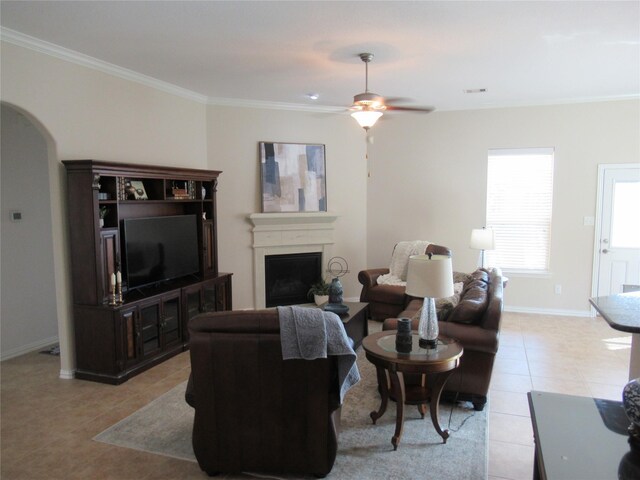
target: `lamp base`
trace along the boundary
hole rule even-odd
[[[422,348],[430,349],[434,349],[437,347],[437,343],[438,343],[437,339],[431,340],[420,338],[419,341],[419,346]]]
[[[433,349],[437,347],[437,340],[439,333],[439,327],[437,321],[437,317],[434,298],[425,297],[424,300],[418,328],[419,338],[419,347]]]

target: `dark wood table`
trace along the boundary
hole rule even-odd
[[[341,318],[348,336],[354,341],[354,350],[360,346],[364,337],[368,336],[368,303],[360,302],[343,302],[343,304],[349,307],[348,313],[337,315]],[[319,308],[323,308],[324,304],[319,306]]]
[[[629,445],[627,430],[629,422],[621,402],[537,391],[528,392],[529,405],[535,441],[534,480],[560,480],[575,479],[586,480],[621,479],[627,480],[640,478],[640,453]]]
[[[439,401],[444,385],[454,369],[458,367],[464,348],[455,340],[439,336],[437,348],[426,349],[419,346],[417,333],[412,334],[412,344],[410,353],[401,353],[396,350],[396,330],[375,333],[364,338],[362,343],[367,358],[376,368],[378,383],[381,388],[381,404],[379,410],[369,413],[374,423],[385,413],[389,398],[396,401],[396,428],[391,443],[396,451],[401,439],[404,419],[404,404],[417,405],[423,418],[426,411],[426,403],[430,402],[430,414],[433,425],[445,444],[450,432],[441,428],[439,422]],[[426,381],[421,385],[405,386],[403,377],[404,373],[420,374],[435,377],[432,387],[428,387]]]
[[[592,298],[589,301],[598,312],[612,328],[621,331],[632,333],[632,340],[629,371],[629,380],[640,377],[640,292],[629,292],[615,295]]]

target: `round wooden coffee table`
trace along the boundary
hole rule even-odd
[[[369,413],[374,423],[385,413],[389,398],[397,402],[396,429],[391,441],[396,451],[402,434],[405,404],[417,405],[423,418],[426,411],[426,403],[430,402],[430,416],[433,424],[445,444],[450,431],[441,429],[439,422],[439,401],[444,385],[454,369],[458,367],[464,349],[456,340],[439,336],[437,347],[430,350],[419,346],[417,333],[413,332],[411,351],[407,353],[401,353],[396,350],[396,330],[375,333],[364,338],[362,345],[365,351],[367,359],[376,367],[378,383],[381,391],[381,404],[378,410]],[[436,377],[430,389],[424,381],[421,385],[405,386],[403,375],[409,373]]]

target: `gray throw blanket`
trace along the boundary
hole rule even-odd
[[[342,403],[345,393],[361,379],[356,363],[356,354],[347,335],[342,321],[335,313],[323,311],[317,308],[293,307],[277,307],[279,318],[283,360],[300,359],[311,360],[319,358],[325,358],[329,355],[338,356],[338,378],[340,389],[340,402]]]

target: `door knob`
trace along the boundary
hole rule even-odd
[[[602,253],[605,254],[609,253],[609,250],[608,249],[604,249],[603,248]]]

